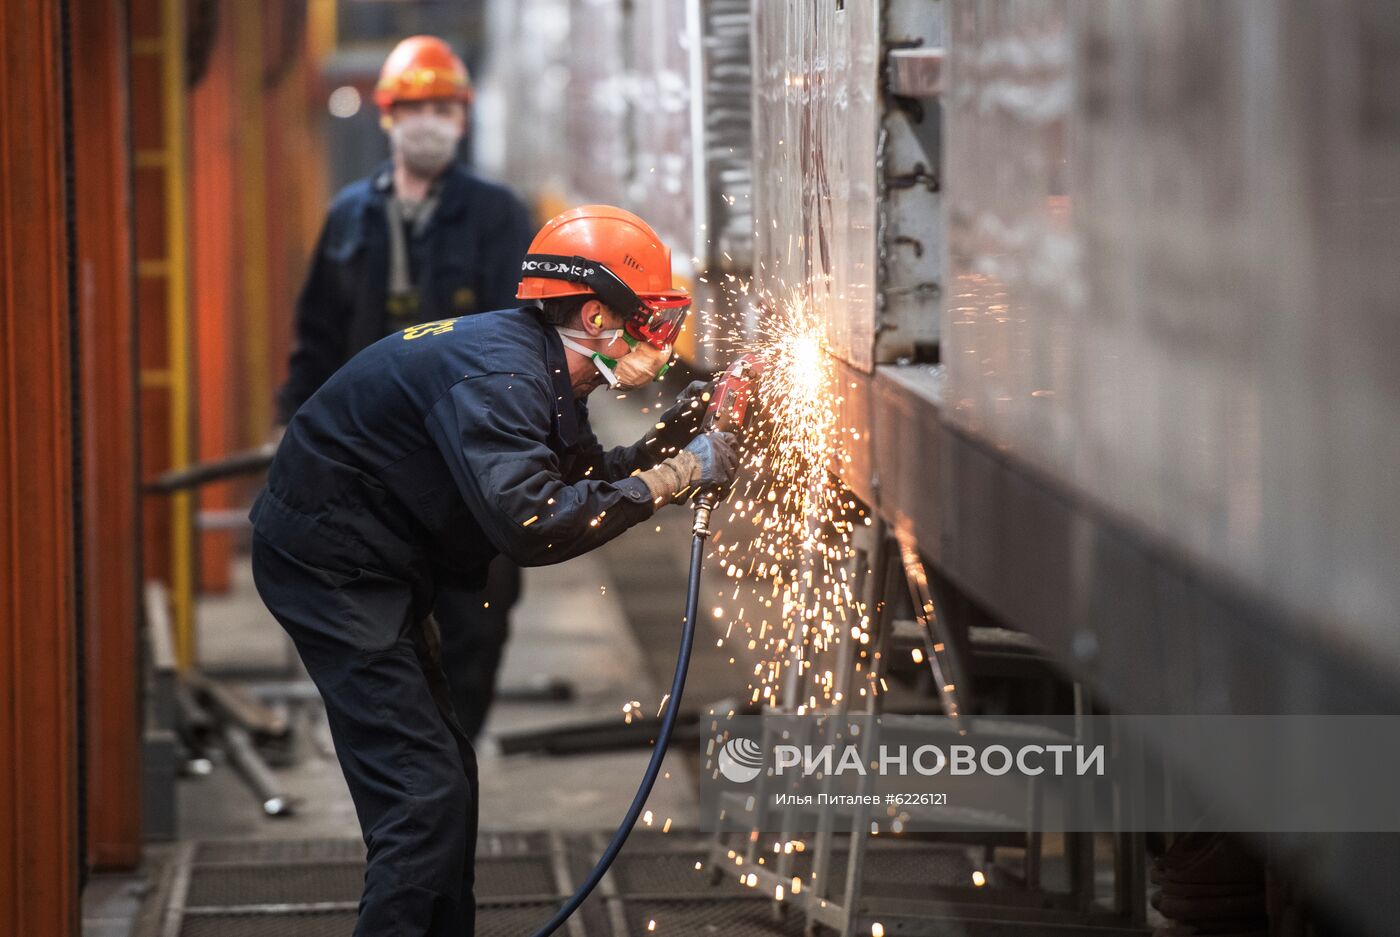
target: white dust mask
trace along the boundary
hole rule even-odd
[[[644,387],[658,379],[665,370],[671,357],[671,350],[667,348],[657,348],[648,343],[629,340],[630,352],[618,360],[615,370],[618,378],[618,386],[624,389],[638,389]]]
[[[400,155],[407,169],[422,178],[434,178],[453,161],[462,134],[455,121],[449,118],[428,114],[414,114],[395,121],[390,130],[391,141],[396,153]]]

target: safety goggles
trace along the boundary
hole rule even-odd
[[[623,325],[626,333],[657,348],[668,348],[674,345],[682,330],[692,303],[689,295],[640,298],[645,318],[639,316],[626,319]]]
[[[669,348],[680,335],[691,304],[690,296],[679,292],[650,297],[642,297],[604,265],[576,256],[529,254],[524,259],[521,270],[525,276],[564,280],[587,286],[610,308],[623,317],[626,336],[659,349]]]

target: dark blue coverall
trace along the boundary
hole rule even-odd
[[[346,361],[381,337],[417,323],[513,306],[522,260],[534,231],[525,205],[509,190],[480,179],[455,162],[434,182],[435,209],[422,231],[407,230],[405,244],[414,292],[409,298],[389,296],[391,250],[386,205],[392,193],[392,166],[387,164],[343,189],[332,202],[297,306],[296,339],[288,379],[278,393],[279,422],[285,424],[303,403]],[[443,626],[444,654],[454,706],[465,731],[473,739],[480,731],[490,706],[509,625],[509,614],[520,593],[520,569],[504,558],[493,564],[484,588],[470,592],[451,587],[440,592],[435,616]]]
[[[368,846],[368,867],[356,935],[470,935],[474,923],[473,866],[478,804],[474,754],[445,704],[432,654],[431,629],[422,627],[444,582],[479,584],[498,551],[523,566],[557,563],[591,550],[652,515],[654,505],[644,481],[628,475],[684,446],[697,426],[674,418],[632,446],[603,450],[590,428],[586,406],[573,398],[563,345],[532,308],[487,313],[413,327],[370,346],[330,378],[292,417],[251,516],[254,523],[253,570],[259,594],[290,635],[325,701],[334,742]]]

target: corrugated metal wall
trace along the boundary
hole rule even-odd
[[[708,247],[707,269],[746,274],[753,270],[753,93],[753,71],[750,34],[751,16],[748,0],[686,0],[697,21],[691,28],[691,37],[698,31],[702,38],[697,49],[693,38],[688,41],[693,71],[691,85],[702,87],[702,97],[691,102],[693,123],[703,134],[703,146],[697,153],[703,161],[701,172],[704,182],[697,211],[702,228],[697,233],[697,256],[705,257],[700,246]]]

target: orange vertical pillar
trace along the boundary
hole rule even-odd
[[[267,380],[272,386],[283,373],[290,349],[292,309],[305,267],[300,224],[300,202],[309,194],[303,187],[308,167],[315,164],[320,154],[309,146],[307,127],[311,119],[305,108],[306,7],[291,0],[272,0],[266,36],[266,72],[269,78],[265,94],[265,109],[269,117],[265,137],[268,172],[266,196],[269,206],[282,206],[282,210],[269,216],[268,238],[269,256],[268,276],[269,300],[263,354],[268,358]]]
[[[235,100],[236,95],[232,30],[228,29],[232,4],[227,0],[208,7],[221,26],[190,92],[190,153],[192,304],[197,408],[197,453],[201,461],[221,458],[245,445],[238,415],[237,337],[234,320],[237,273],[235,245],[235,211],[237,188]],[[231,532],[212,530],[199,533],[199,584],[203,590],[222,591],[230,586]],[[202,510],[230,509],[235,497],[227,483],[201,488],[198,503]]]
[[[74,225],[79,339],[82,517],[85,704],[87,859],[95,868],[131,868],[139,862],[141,838],[140,812],[139,605],[139,537],[137,478],[135,361],[131,253],[130,162],[126,139],[128,118],[126,25],[121,5],[105,0],[69,0]]]
[[[272,426],[272,391],[267,350],[270,297],[270,227],[281,206],[269,205],[266,138],[268,119],[265,87],[266,1],[233,4],[229,26],[234,35],[237,101],[239,187],[238,200],[239,317],[244,383],[242,397],[246,438],[252,443],[265,439]]]
[[[6,48],[0,63],[0,334],[0,596],[0,761],[0,933],[65,937],[78,934],[77,749],[72,458],[69,274],[60,5],[29,0],[0,0],[0,31]]]
[[[334,6],[316,2],[315,9],[300,0],[274,0],[267,30],[267,112],[269,119],[266,132],[267,204],[281,209],[269,215],[269,296],[265,349],[268,386],[276,387],[285,380],[293,334],[294,306],[328,204],[324,144],[321,122],[325,113],[325,93],[317,70],[334,41]]]
[[[318,123],[324,106],[316,68],[334,43],[335,9],[333,0],[266,0],[242,7],[235,17],[240,68],[248,83],[240,82],[243,112],[240,118],[241,246],[245,251],[241,332],[244,343],[248,434],[254,443],[264,437],[273,419],[272,391],[284,380],[292,339],[295,302],[326,207],[324,145]]]

